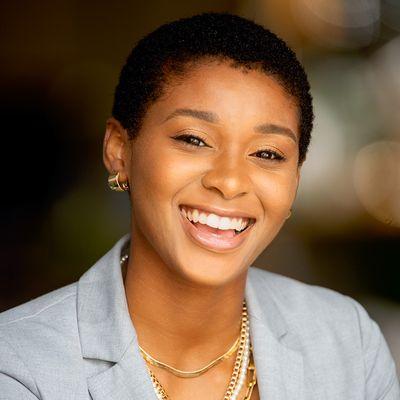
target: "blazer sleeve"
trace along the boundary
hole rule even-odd
[[[397,375],[396,367],[385,339],[377,323],[371,319],[365,309],[357,302],[353,300],[358,313],[361,339],[364,357],[366,388],[366,400],[400,400],[400,395],[399,383]]]
[[[26,400],[36,400],[40,399],[36,385],[30,373],[21,359],[4,338],[0,336],[0,400],[13,400],[17,399]]]

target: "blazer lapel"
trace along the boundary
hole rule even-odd
[[[285,342],[290,333],[286,324],[268,287],[265,286],[265,281],[258,276],[260,272],[251,267],[249,271],[246,287],[246,299],[250,322],[250,332],[257,377],[257,383],[261,400],[300,400],[304,398],[303,359],[301,353],[288,347]]]
[[[156,400],[157,398],[143,359],[140,354],[136,343],[134,340],[124,354],[120,361],[104,371],[87,379],[89,391],[93,400]]]
[[[90,394],[93,400],[157,400],[145,362],[140,354],[138,346],[137,335],[131,320],[126,300],[120,263],[121,250],[130,235],[126,235],[117,242],[114,247],[80,278],[78,285],[77,313],[78,317],[78,328],[83,358],[87,360],[88,376],[87,383]]]

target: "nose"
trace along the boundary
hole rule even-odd
[[[219,192],[222,197],[227,200],[242,196],[250,191],[251,181],[244,163],[239,156],[230,155],[225,153],[220,155],[214,162],[212,166],[202,178],[202,183],[205,188]]]

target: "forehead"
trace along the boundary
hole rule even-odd
[[[181,78],[171,78],[165,89],[164,95],[149,108],[148,113],[150,118],[155,118],[160,121],[175,109],[184,108],[194,108],[199,110],[210,111],[218,115],[220,123],[232,126],[243,127],[247,124],[255,125],[263,123],[268,123],[285,126],[293,131],[298,135],[298,107],[294,98],[287,93],[284,88],[276,79],[257,69],[249,70],[230,66],[228,62],[203,62],[189,67]]]

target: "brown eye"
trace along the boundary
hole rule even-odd
[[[193,135],[183,134],[185,135],[180,135],[173,138],[176,140],[183,141],[184,143],[192,146],[201,147],[209,147],[202,139],[194,135]]]
[[[261,158],[265,160],[277,161],[277,162],[285,160],[285,158],[277,152],[272,150],[263,150],[253,154],[256,154],[258,158]]]

